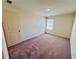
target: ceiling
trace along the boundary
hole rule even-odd
[[[26,11],[29,10],[29,12],[35,12],[33,13],[38,14],[44,16],[51,16],[63,14],[72,13],[76,12],[76,1],[74,0],[11,0],[14,2],[10,5],[9,3],[8,6],[10,6],[11,9],[12,7],[17,9],[20,10]],[[3,0],[3,4],[5,7],[6,3],[6,0]],[[48,7],[50,10],[51,11],[47,11]]]

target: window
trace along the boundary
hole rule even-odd
[[[47,19],[47,28],[48,30],[52,30],[54,27],[54,20],[52,19]]]

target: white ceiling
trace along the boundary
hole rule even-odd
[[[75,8],[76,10],[76,1],[74,0],[13,0],[13,2],[11,6],[9,3],[10,7],[18,8],[16,9],[27,11],[28,9],[30,13],[30,11],[35,13],[38,14],[45,16],[52,16],[50,15],[54,16],[52,15],[57,15],[69,13],[72,13],[76,11]],[[48,8],[50,8],[50,11],[47,11]],[[2,0],[5,2],[4,5],[6,2],[6,0]]]

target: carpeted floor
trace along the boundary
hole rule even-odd
[[[10,59],[71,59],[70,56],[70,49],[69,40],[62,38],[61,38],[54,36],[46,34],[42,34],[42,35],[36,37],[28,40],[16,45],[9,48],[9,51]]]

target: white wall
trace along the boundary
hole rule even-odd
[[[21,27],[20,26],[21,30],[22,39],[24,39],[25,40],[30,38],[33,37],[37,36],[43,33],[44,33],[45,28],[44,30],[45,26],[45,20],[43,16],[37,15],[32,12],[26,11],[27,12],[22,12],[20,16],[20,21]]]
[[[54,19],[54,29],[52,30],[47,30],[47,33],[49,33],[63,37],[68,38],[70,38],[71,30],[72,30],[72,26],[74,19],[75,14],[74,13],[72,14],[67,14],[55,16],[50,17],[48,18]]]
[[[76,22],[74,21],[72,32],[70,41],[71,49],[71,57],[72,59],[76,59]]]
[[[7,11],[4,10],[3,12],[4,14],[4,12],[7,13],[7,18],[6,17],[7,27],[6,26],[5,31],[8,27],[8,32],[5,34],[8,35],[7,42],[8,42],[8,46],[11,46],[21,42],[28,39],[39,35],[43,33],[44,33],[45,21],[45,20],[42,16],[36,15],[34,13],[27,11],[29,12],[25,11],[27,12],[20,11],[20,12],[15,11],[17,12],[13,11],[10,10],[9,12],[9,10]],[[5,14],[5,16],[3,15],[4,16],[3,20],[6,16]],[[20,33],[18,32],[20,29]],[[6,25],[5,23],[4,25]]]
[[[43,16],[38,15],[31,11],[27,10],[23,11],[25,10],[21,10],[17,8],[15,8],[15,6],[11,4],[11,5],[6,3],[4,0],[3,7],[3,24],[5,28],[6,38],[8,45],[8,47],[12,46],[21,42],[28,39],[39,35],[43,33],[44,33],[45,22],[45,18],[44,20]],[[20,33],[19,31],[20,29]]]

